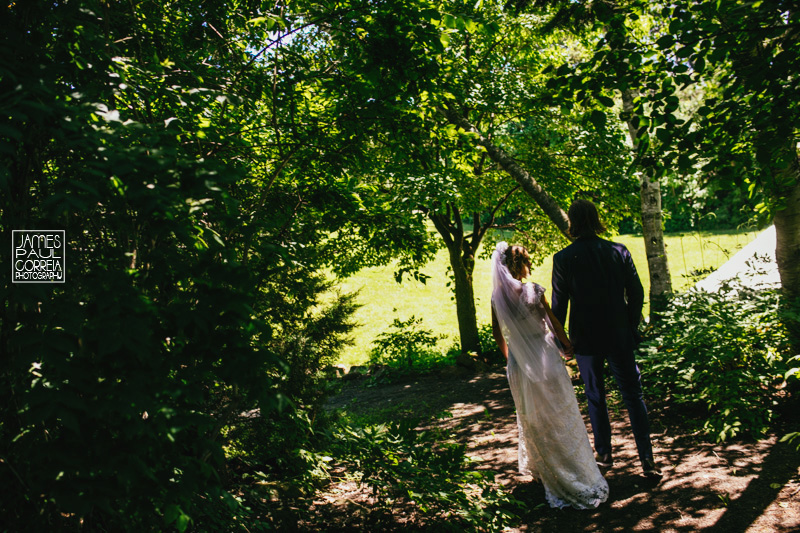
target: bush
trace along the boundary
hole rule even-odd
[[[495,341],[491,324],[485,324],[479,328],[479,335],[481,346],[483,359],[490,364],[505,364],[505,359]]]
[[[465,455],[465,444],[458,443],[449,435],[440,431],[417,431],[415,421],[403,420],[398,422],[360,427],[341,421],[333,435],[331,456],[372,490],[375,501],[365,518],[372,530],[390,530],[394,524],[396,511],[410,506],[414,508],[413,518],[417,523],[403,525],[404,528],[431,528],[437,531],[502,531],[517,519],[516,511],[524,506],[494,484],[494,474],[490,471],[474,469],[472,461]]]
[[[671,301],[640,347],[640,360],[646,385],[651,394],[692,412],[693,407],[703,421],[702,430],[720,442],[738,435],[762,436],[766,432],[773,417],[773,404],[787,369],[789,348],[787,332],[781,323],[779,294],[773,290],[753,291],[737,281],[725,285],[715,294],[691,290]]]
[[[370,353],[370,362],[374,364],[383,364],[397,368],[405,367],[410,369],[415,366],[419,369],[431,367],[442,361],[442,354],[434,349],[442,336],[435,336],[432,331],[422,328],[422,319],[418,319],[412,315],[409,319],[402,321],[396,318],[388,330],[378,335],[373,343],[373,347]]]
[[[505,365],[506,361],[499,349],[494,338],[491,324],[485,324],[479,327],[479,337],[481,349],[481,360],[491,365]],[[451,346],[447,352],[445,361],[450,362],[455,362],[457,357],[462,353],[460,344],[458,341]]]

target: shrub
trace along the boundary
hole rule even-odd
[[[481,348],[481,359],[486,363],[493,365],[505,365],[506,361],[499,349],[494,338],[491,324],[485,324],[479,327],[479,336]],[[456,359],[462,352],[460,343],[457,340],[448,350],[444,361],[451,363],[456,361]]]
[[[787,370],[788,337],[780,319],[779,294],[772,290],[756,291],[747,288],[740,281],[723,285],[716,294],[691,290],[671,301],[640,347],[640,360],[647,389],[651,394],[683,407],[691,414],[693,408],[699,408],[703,420],[702,430],[720,441],[739,435],[749,434],[755,437],[763,435],[773,417],[773,405],[778,388]]]
[[[483,324],[479,330],[479,335],[481,346],[483,359],[487,362],[493,364],[505,364],[505,360],[494,338],[491,324]]]
[[[392,367],[423,368],[433,366],[442,359],[441,354],[435,348],[439,340],[444,337],[434,335],[432,331],[422,328],[422,319],[418,319],[412,315],[409,319],[402,321],[396,318],[388,330],[378,335],[373,343],[373,347],[370,353],[370,362],[376,364],[385,364]]]
[[[429,528],[439,531],[502,531],[516,520],[516,510],[524,506],[494,484],[494,474],[486,470],[477,470],[465,453],[465,444],[456,442],[452,436],[439,430],[419,431],[415,429],[416,423],[407,419],[386,424],[355,426],[345,421],[339,423],[334,433],[330,455],[371,489],[375,501],[365,518],[372,530],[391,529],[398,509],[413,507],[416,524],[405,524],[404,527]]]

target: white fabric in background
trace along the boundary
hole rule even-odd
[[[780,288],[781,284],[775,255],[776,251],[776,234],[774,225],[761,232],[758,236],[718,269],[695,285],[695,289],[711,293],[717,292],[722,284],[730,280],[739,279],[745,281],[746,285],[754,289]]]

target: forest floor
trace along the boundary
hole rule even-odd
[[[780,436],[797,423],[797,413],[786,412],[774,433],[759,441],[743,440],[714,444],[687,430],[680,414],[661,407],[657,398],[647,399],[655,454],[664,475],[655,482],[642,476],[626,414],[615,394],[610,395],[615,465],[604,472],[610,487],[610,499],[595,510],[551,509],[546,503],[542,485],[517,472],[517,430],[514,406],[503,367],[476,374],[455,367],[427,374],[393,379],[392,382],[366,387],[363,381],[349,382],[329,401],[328,409],[343,409],[351,416],[377,420],[407,417],[424,420],[423,427],[448,429],[467,445],[467,454],[478,462],[478,468],[494,471],[498,483],[527,506],[519,525],[506,531],[551,532],[597,531],[602,532],[683,532],[704,531],[718,533],[800,531],[800,454],[793,445],[779,442]],[[326,516],[331,530],[362,530],[360,517],[370,505],[368,489],[353,481],[340,480],[318,494],[312,510]],[[576,388],[582,412],[590,432],[581,385]],[[396,525],[415,522],[399,516]],[[436,416],[443,412],[453,416]]]

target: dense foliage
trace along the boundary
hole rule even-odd
[[[466,274],[488,226],[513,224],[519,239],[541,243],[540,255],[560,245],[559,206],[578,194],[596,199],[612,224],[627,215],[636,188],[621,168],[630,161],[620,129],[604,128],[611,92],[633,78],[647,87],[634,111],[641,125],[639,159],[656,176],[697,168],[721,183],[737,185],[732,202],[751,184],[776,214],[793,213],[796,113],[796,15],[782,1],[761,2],[755,10],[682,1],[671,11],[593,3],[599,23],[574,37],[540,32],[553,11],[530,14],[532,3],[405,0],[399,2],[235,1],[134,2],[123,4],[88,0],[64,2],[8,2],[0,8],[0,233],[7,244],[14,229],[64,229],[67,241],[66,284],[21,284],[0,278],[0,512],[9,530],[274,530],[311,519],[293,505],[329,479],[330,464],[347,469],[372,489],[377,505],[368,525],[384,527],[396,505],[415,506],[418,526],[445,523],[460,529],[502,530],[517,504],[467,463],[464,447],[442,434],[418,433],[409,423],[361,427],[332,421],[322,408],[328,386],[320,371],[334,361],[353,327],[354,296],[337,293],[334,278],[395,261],[398,279],[415,276],[437,246],[426,222],[440,223],[440,237],[451,239],[455,270]],[[690,296],[676,305],[650,340],[651,383],[678,404],[701,404],[710,414],[707,427],[722,438],[766,427],[775,377],[790,373],[771,292],[733,301],[719,296]],[[436,342],[413,318],[378,338],[376,358],[413,366],[425,361]],[[701,84],[712,70],[715,75],[691,124],[677,117],[677,84]],[[628,40],[630,47],[605,47],[647,12],[665,38]],[[766,55],[768,76],[740,60],[751,47]],[[474,350],[488,352],[489,330],[478,328],[472,312]],[[675,189],[683,199],[701,187],[675,173]],[[571,78],[568,68],[542,69],[563,61],[579,66]],[[12,254],[3,244],[0,259],[7,274]],[[712,20],[721,15],[734,26],[728,33]],[[655,145],[663,146],[664,159],[652,158]],[[557,100],[547,91],[566,85]],[[653,60],[638,47],[659,50]]]
[[[72,527],[101,530],[186,528],[216,513],[224,521],[239,506],[228,492],[224,445],[239,437],[240,412],[258,413],[250,450],[275,478],[306,470],[303,454],[323,397],[317,370],[334,359],[351,326],[352,297],[328,295],[325,270],[345,272],[395,259],[412,266],[424,256],[428,239],[425,227],[374,196],[375,189],[349,179],[344,167],[363,158],[359,142],[340,129],[321,123],[320,114],[338,112],[332,103],[318,102],[276,68],[291,68],[298,76],[315,68],[300,40],[278,53],[268,44],[259,63],[247,43],[269,43],[270,31],[286,24],[277,17],[254,18],[258,6],[233,3],[185,2],[166,10],[154,3],[112,10],[106,2],[14,3],[2,7],[0,53],[0,214],[4,243],[16,229],[64,229],[68,261],[65,285],[15,284],[2,280],[0,450],[4,524],[13,529],[55,530]],[[2,264],[10,265],[9,247],[1,246]]]
[[[333,453],[347,462],[348,472],[361,476],[361,481],[370,488],[375,501],[367,513],[365,530],[386,530],[397,525],[398,512],[413,506],[416,511],[403,527],[420,528],[426,527],[439,531],[503,531],[518,520],[516,513],[525,506],[493,483],[494,473],[476,467],[465,454],[465,444],[455,441],[452,436],[440,431],[417,431],[415,421],[404,420],[383,425],[352,426],[345,423],[339,425],[334,437]]]
[[[370,362],[377,364],[387,364],[394,367],[423,368],[441,360],[441,353],[435,350],[437,344],[440,339],[430,331],[421,327],[422,320],[412,316],[406,320],[395,319],[388,330],[383,332],[376,337],[370,355]]]
[[[758,213],[755,206],[763,201],[763,195],[755,190],[751,193],[741,188],[733,188],[703,176],[700,172],[687,176],[669,175],[662,179],[662,214],[665,233],[677,233],[703,231],[754,229],[761,229],[769,224],[769,218],[766,213]],[[620,222],[618,229],[620,233],[641,233],[641,222],[632,216]]]
[[[717,292],[691,290],[670,302],[662,319],[647,333],[646,340],[640,348],[640,358],[648,393],[684,416],[687,423],[700,423],[702,431],[720,441],[744,435],[760,437],[771,427],[776,400],[784,393],[785,379],[792,363],[786,330],[781,321],[780,295],[772,290],[761,291],[750,288],[753,284],[746,279],[724,283]]]
[[[793,1],[783,0],[710,2],[701,0],[683,0],[675,2],[555,2],[563,7],[553,21],[583,22],[604,30],[590,59],[563,64],[549,82],[561,101],[602,102],[630,123],[636,139],[636,168],[655,180],[678,172],[691,177],[700,176],[701,183],[715,182],[710,191],[737,189],[761,197],[756,209],[772,218],[777,234],[776,257],[787,303],[800,298],[800,163],[797,148],[800,101],[800,77],[794,67],[800,56],[800,15]],[[619,93],[631,96],[630,108],[619,110],[610,96]],[[800,324],[787,317],[796,351],[800,345]],[[607,123],[606,113],[600,113],[598,124]]]

